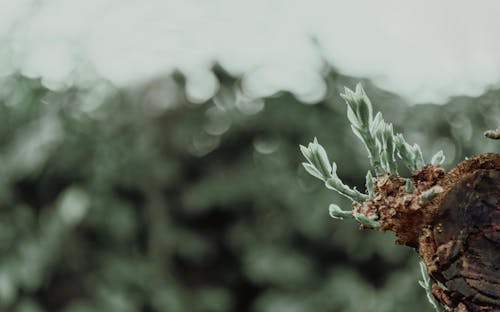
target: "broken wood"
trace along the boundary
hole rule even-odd
[[[437,300],[454,312],[500,311],[500,154],[483,154],[464,161],[447,173],[439,166],[429,165],[413,173],[411,180],[414,187],[410,194],[405,187],[406,180],[397,176],[385,175],[374,180],[375,196],[360,204],[354,205],[353,210],[368,216],[377,215],[381,225],[380,229],[393,231],[397,237],[397,243],[406,245],[416,249],[426,266],[428,274],[435,280],[432,286],[433,294]]]

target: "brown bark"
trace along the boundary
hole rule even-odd
[[[397,237],[397,243],[406,245],[416,249],[426,265],[429,274],[437,283],[432,286],[434,297],[455,312],[500,311],[500,154],[485,154],[466,160],[446,174],[440,166],[428,166],[414,173],[411,178],[415,188],[414,193],[406,193],[404,185],[406,180],[393,176],[385,176],[375,180],[375,188],[376,196],[359,205],[355,205],[354,210],[369,216],[374,214],[378,215],[382,230],[393,230]],[[423,200],[422,195],[432,187],[439,193],[430,201]]]

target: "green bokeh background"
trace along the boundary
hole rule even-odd
[[[201,105],[188,104],[182,96],[183,78],[176,77],[176,88],[168,101],[176,104],[167,108],[153,107],[149,100],[150,88],[147,84],[134,90],[118,90],[96,97],[96,90],[72,90],[53,92],[45,89],[36,81],[13,77],[3,84],[0,105],[0,311],[34,312],[39,311],[87,312],[98,311],[220,312],[225,311],[279,312],[364,311],[432,311],[419,284],[418,258],[411,249],[394,245],[394,235],[372,231],[359,231],[355,222],[333,220],[328,216],[327,205],[334,202],[347,209],[350,204],[303,171],[298,144],[306,144],[316,136],[339,166],[338,173],[345,183],[362,189],[368,164],[362,145],[351,132],[346,117],[346,107],[338,95],[344,85],[352,87],[358,80],[333,74],[328,77],[329,94],[323,102],[313,105],[300,104],[291,94],[282,93],[246,108],[234,104],[239,82],[218,72],[223,86],[215,99]],[[491,91],[478,98],[457,97],[445,106],[425,105],[407,106],[401,98],[378,89],[364,81],[365,87],[375,106],[410,141],[420,145],[427,160],[441,148],[447,156],[445,167],[449,169],[468,156],[485,152],[498,152],[498,143],[483,139],[482,132],[500,124],[499,91]]]

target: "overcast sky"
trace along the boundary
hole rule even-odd
[[[17,72],[29,77],[40,77],[47,87],[57,90],[73,85],[88,87],[98,79],[106,79],[122,88],[179,70],[187,76],[187,95],[191,101],[200,102],[210,98],[217,91],[218,82],[210,69],[216,62],[231,74],[242,78],[244,90],[254,97],[267,96],[281,90],[290,90],[303,102],[319,101],[325,94],[324,74],[328,64],[343,74],[369,78],[379,87],[399,94],[412,103],[432,102],[443,103],[452,95],[478,96],[488,88],[500,86],[500,1],[489,0],[475,1],[419,1],[257,0],[54,0],[0,0],[0,75],[5,76]]]

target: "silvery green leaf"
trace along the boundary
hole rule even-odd
[[[445,156],[442,150],[440,150],[432,157],[431,162],[432,165],[439,165],[443,164],[445,160]]]
[[[393,125],[391,124],[386,124],[384,131],[384,141],[386,142],[388,150],[393,150],[394,148],[394,140]]]
[[[420,270],[422,277],[423,280],[421,281],[424,285],[428,285],[430,281],[430,277],[428,275],[426,267],[424,262],[422,261],[420,261],[419,264]]]
[[[378,140],[379,133],[383,131],[384,131],[385,125],[385,123],[382,118],[377,121],[372,123],[372,127],[370,129],[370,133],[372,136],[374,138]],[[379,116],[381,116],[380,114]]]
[[[374,197],[374,188],[373,177],[370,170],[369,172],[368,170],[366,177],[366,186],[368,193],[369,197],[372,198]]]
[[[336,177],[337,166],[335,162],[332,162],[332,171],[331,169],[332,176]]]
[[[347,185],[343,184],[341,180],[335,175],[325,181],[325,186],[329,189],[333,190],[355,202],[361,203],[368,198],[368,196],[359,192],[359,191],[351,189]]]
[[[363,100],[357,108],[358,109],[357,113],[358,119],[362,125],[363,127],[368,129],[372,121],[371,119],[370,112],[370,111],[364,101]]]
[[[375,141],[374,147],[375,151],[374,152],[375,155],[379,160],[381,168],[382,166],[383,172],[388,172],[387,159],[385,149],[385,141],[383,136],[384,132],[385,125],[384,124],[380,124],[378,128],[376,128],[374,133],[373,133]]]
[[[394,138],[395,143],[398,156],[402,159],[406,166],[412,171],[418,169],[416,161],[415,162],[416,157],[415,152],[413,147],[406,142],[402,134],[397,134]]]
[[[405,192],[409,193],[413,193],[415,189],[411,180],[409,179],[407,179],[405,185]]]
[[[357,108],[364,99],[364,91],[360,83],[359,82],[356,86],[355,91],[351,91],[353,100],[355,103]]]
[[[379,219],[378,218],[378,216],[374,216],[368,217],[364,215],[359,213],[353,212],[353,215],[356,220],[362,224],[373,228],[377,228],[381,226],[381,224],[375,220]]]
[[[383,151],[380,155],[381,163],[383,168],[385,172],[389,172],[390,171],[389,168],[387,154],[385,150],[383,150]]]
[[[347,217],[352,217],[352,212],[350,211],[345,211],[341,209],[338,205],[334,204],[330,204],[329,207],[329,213],[332,218],[341,220]]]
[[[346,102],[349,106],[352,106],[355,101],[354,98],[354,92],[350,89],[346,87],[344,87],[344,93],[341,93],[340,95]],[[352,108],[355,109],[355,107],[350,107]]]
[[[385,139],[384,135],[385,131],[385,124],[382,124],[376,129],[375,134],[376,139],[380,142],[382,147],[386,146],[385,145]]]
[[[363,126],[368,128],[369,127],[371,123],[373,118],[372,114],[372,105],[370,100],[366,94],[361,84],[362,83],[358,83],[356,87],[356,94],[359,98],[358,102],[359,104],[357,107],[357,111],[358,119],[362,122]]]
[[[330,189],[334,190],[342,194],[342,191],[345,186],[338,177],[334,177],[327,179],[325,182],[326,187]]]
[[[394,137],[393,126],[392,124],[388,124],[385,128],[384,136],[386,147],[386,151],[388,160],[389,172],[392,174],[397,174],[397,162],[396,162],[394,154],[395,150]]]
[[[383,118],[381,112],[378,112],[375,116],[370,127],[370,131],[373,135],[375,133],[378,128],[382,124],[384,124]]]
[[[383,151],[382,143],[378,140],[376,140],[375,143],[375,147],[376,155],[377,155],[379,159],[381,155],[381,154]]]
[[[325,179],[319,171],[311,164],[303,162],[302,164],[306,171],[311,175],[321,180],[323,180]]]
[[[397,146],[402,145],[405,140],[404,139],[402,135],[402,134],[399,133],[394,136],[394,141],[396,145]]]
[[[430,201],[439,193],[440,193],[444,191],[442,187],[438,185],[436,185],[425,191],[421,194],[421,198],[422,202],[426,202]]]
[[[398,133],[400,134],[395,135],[394,140],[395,143],[397,148],[398,149],[402,152],[407,153],[411,153],[411,146],[407,143],[402,134]]]
[[[331,175],[332,169],[327,154],[325,150],[318,142],[316,138],[314,138],[313,144],[312,148],[313,152],[312,154],[313,162],[312,162],[316,168],[324,177],[328,177]]]
[[[358,117],[349,104],[347,107],[347,117],[351,124],[358,128],[360,128],[362,127],[362,123],[358,118]]]
[[[359,95],[363,95],[364,93],[364,91],[361,83],[359,81],[356,85],[355,89],[355,93]]]
[[[415,152],[415,164],[417,169],[424,167],[425,164],[421,150],[419,145],[415,143],[413,146],[413,148]]]
[[[348,106],[348,110],[347,115],[350,122],[354,125],[359,128],[368,127],[371,120],[371,107],[366,106],[372,104],[370,102],[365,100],[366,96],[359,83],[355,92],[346,87],[343,95],[342,93],[341,96],[346,102]]]
[[[312,153],[310,149],[302,145],[299,145],[301,151],[303,155],[307,160],[307,161],[311,163],[312,161]]]
[[[441,312],[444,310],[442,305],[438,302],[437,301],[432,293],[432,283],[431,279],[428,274],[424,262],[420,261],[419,266],[420,264],[420,268],[422,279],[421,281],[418,281],[420,286],[425,289],[427,298],[429,302],[437,312]]]

